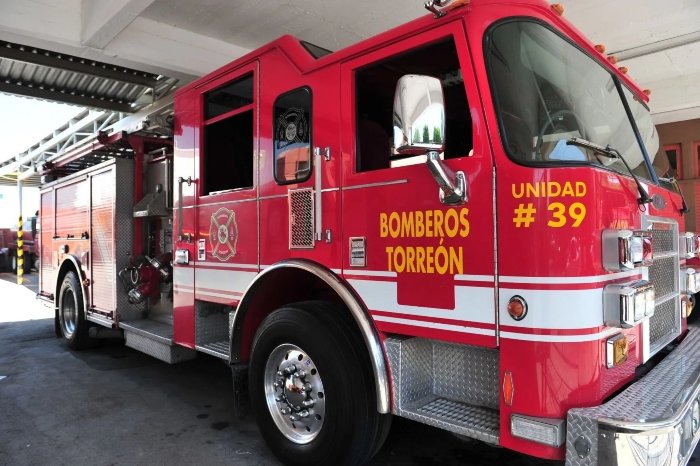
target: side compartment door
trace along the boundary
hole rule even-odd
[[[381,331],[493,347],[497,345],[495,304],[493,174],[492,158],[487,138],[482,128],[483,115],[474,78],[462,22],[454,21],[345,63],[342,68],[343,162],[342,185],[343,231],[347,254],[343,263],[343,274],[363,300]],[[451,170],[465,172],[468,188],[468,201],[458,205],[441,204],[438,185],[426,165],[426,156],[403,157],[393,147],[393,107],[397,81],[408,73],[440,78],[444,95],[446,119],[445,134],[437,127],[422,126],[413,129],[414,139],[446,144],[440,157]]]

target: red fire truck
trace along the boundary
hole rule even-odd
[[[614,66],[614,62],[563,18],[561,7],[538,0],[430,1],[431,14],[335,53],[287,35],[180,89],[175,96],[173,141],[141,132],[102,134],[98,145],[64,157],[46,170],[85,168],[44,185],[41,194],[41,295],[56,308],[56,328],[73,350],[88,347],[105,333],[123,334],[127,345],[173,364],[205,352],[230,363],[237,397],[247,394],[263,436],[275,454],[287,464],[362,464],[381,447],[393,414],[541,458],[564,459],[571,465],[686,464],[700,437],[700,331],[686,324],[700,277],[685,261],[698,254],[698,237],[679,228],[684,200],[654,170],[663,156],[647,105],[648,96]]]

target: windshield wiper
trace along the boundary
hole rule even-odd
[[[680,210],[681,213],[688,213],[689,209],[685,200],[685,197],[681,189],[677,179],[674,177],[665,178],[667,177],[659,177],[658,179],[663,182],[669,183],[677,190],[681,197],[682,202],[682,206]]]
[[[598,154],[611,158],[616,158],[621,160],[636,183],[640,196],[637,202],[641,205],[653,202],[652,200],[647,192],[642,185],[638,178],[633,172],[627,162],[618,151],[609,145],[605,146],[599,145],[584,139],[575,137],[567,139],[567,145],[573,145],[589,149]]]

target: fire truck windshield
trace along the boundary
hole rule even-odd
[[[658,146],[658,139],[647,109],[623,86],[618,87],[613,74],[570,42],[545,25],[531,20],[517,19],[499,23],[491,29],[487,37],[486,53],[490,79],[504,146],[510,157],[519,163],[541,165],[594,164],[626,175],[630,174],[620,159],[601,157],[584,148],[566,144],[571,137],[581,138],[597,144],[616,148],[625,159],[635,175],[642,178],[651,179],[643,154],[624,106],[619,89],[623,89],[649,151],[654,155]]]

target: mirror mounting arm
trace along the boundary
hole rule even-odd
[[[468,200],[467,185],[465,174],[461,171],[454,172],[441,160],[437,151],[429,151],[427,155],[427,167],[438,185],[440,189],[440,201],[446,205],[458,205],[463,204]]]

